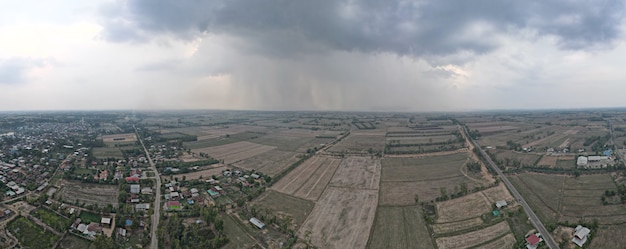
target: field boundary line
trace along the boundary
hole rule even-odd
[[[286,189],[287,188],[301,176],[304,172],[305,171],[301,171],[297,176],[293,177],[293,179],[286,184],[282,189]],[[314,165],[313,163],[318,162],[316,161],[320,158],[318,157],[313,157],[315,158],[311,164]],[[298,187],[298,188],[293,191],[292,191],[290,195],[296,192],[300,187]],[[295,169],[302,166],[302,163],[295,168],[294,167],[294,171]],[[311,160],[312,159],[308,159],[303,162],[304,163],[309,160]]]
[[[481,246],[483,246],[495,241],[496,241],[508,235],[509,234],[513,234],[514,238],[515,236],[512,232],[509,225],[509,231],[506,233],[489,240],[488,240],[484,242],[467,248],[468,249],[481,248]],[[517,240],[516,241],[517,243]]]
[[[332,168],[332,163],[330,163],[322,173],[320,176],[309,191],[307,193],[305,196],[305,197],[309,197],[309,196],[311,193],[319,183],[323,177],[330,168]],[[332,175],[330,180],[329,178],[329,183],[332,178]],[[338,165],[337,168],[336,167],[335,172],[338,168]],[[320,169],[318,167],[318,169],[316,171]],[[334,176],[334,173],[333,174]]]

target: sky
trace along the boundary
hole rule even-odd
[[[608,0],[565,0],[489,1],[387,0],[383,1],[323,0],[314,1],[292,0],[210,0],[62,1],[0,0],[0,76],[0,111],[31,110],[127,110],[200,109],[363,111],[389,111],[408,112],[617,107],[626,107],[626,28],[624,2]]]

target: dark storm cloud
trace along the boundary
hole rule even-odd
[[[171,33],[182,39],[190,39],[204,32],[237,36],[247,40],[248,47],[262,53],[276,55],[324,51],[328,49],[368,52],[389,52],[401,55],[417,56],[424,55],[446,55],[462,51],[477,54],[488,52],[499,46],[494,35],[526,28],[541,34],[557,36],[561,49],[584,49],[595,46],[609,44],[619,36],[619,26],[623,16],[623,3],[619,1],[470,1],[334,1],[273,0],[261,1],[205,1],[201,0],[175,1],[140,0],[124,2],[105,8],[106,26],[104,37],[113,41],[141,40],[145,38],[141,33]],[[489,25],[486,31],[476,31],[469,28],[477,24]]]
[[[27,71],[33,68],[37,67],[41,67],[51,62],[47,60],[39,59],[17,58],[9,58],[7,59],[0,59],[0,84],[17,84],[26,82],[26,75]]]

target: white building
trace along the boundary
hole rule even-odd
[[[582,246],[586,243],[587,239],[588,236],[591,231],[587,228],[580,225],[578,225],[575,229],[574,237],[572,240],[574,243],[580,247],[584,247]]]
[[[257,219],[253,217],[249,221],[258,228],[260,229],[264,229],[265,225],[264,223]]]
[[[495,204],[498,209],[504,207],[506,207],[508,205],[506,201],[504,200],[499,200],[501,201],[497,201]]]
[[[584,156],[579,156],[577,160],[577,166],[582,167],[586,167],[588,163],[588,158]]]

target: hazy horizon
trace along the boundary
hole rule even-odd
[[[591,2],[415,1],[356,2],[352,1],[166,1],[98,1],[74,2],[57,0],[6,2],[0,13],[0,111],[113,110],[209,110],[415,112],[461,112],[503,110],[534,110],[626,107],[621,93],[626,91],[626,74],[623,69],[626,48],[624,4],[618,1]]]

